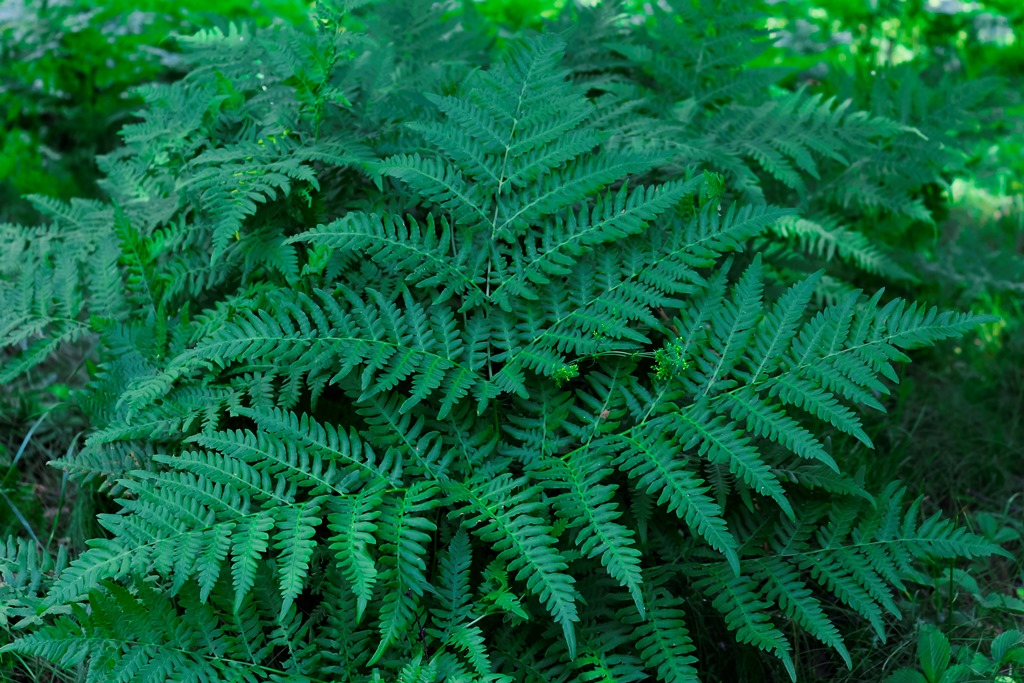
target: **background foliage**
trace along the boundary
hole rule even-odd
[[[0,448],[5,534],[10,534],[0,590],[0,622],[8,639],[25,632],[38,605],[55,606],[49,582],[89,545],[94,555],[129,534],[109,517],[98,526],[95,515],[127,507],[144,514],[138,482],[196,469],[203,452],[228,457],[250,437],[228,436],[242,414],[277,436],[299,429],[270,405],[314,412],[324,380],[276,376],[259,363],[296,363],[260,350],[230,378],[210,375],[194,386],[177,379],[224,362],[182,350],[237,324],[258,324],[254,308],[276,310],[297,326],[316,324],[314,298],[282,302],[270,288],[332,281],[354,266],[328,235],[286,241],[271,225],[315,226],[343,207],[384,208],[367,179],[385,182],[405,212],[435,205],[458,216],[454,200],[409,180],[423,166],[411,157],[457,138],[430,119],[425,83],[441,96],[458,93],[464,67],[494,62],[521,34],[547,23],[567,31],[566,68],[599,104],[594,115],[617,153],[636,155],[631,175],[651,185],[694,171],[696,215],[723,204],[767,202],[800,212],[766,223],[729,271],[737,307],[745,292],[738,274],[759,272],[771,298],[814,273],[813,306],[835,305],[860,288],[996,317],[966,337],[917,352],[889,397],[871,383],[857,402],[885,404],[886,412],[866,412],[857,437],[834,430],[821,437],[859,487],[891,497],[890,480],[904,480],[926,519],[937,511],[1007,552],[965,562],[932,561],[891,597],[885,645],[863,621],[868,601],[833,599],[825,609],[844,635],[846,658],[828,654],[829,630],[794,619],[777,635],[755,619],[739,637],[778,655],[785,635],[799,680],[1019,680],[1024,572],[1021,557],[1024,421],[1024,209],[1021,205],[1021,8],[1011,2],[863,2],[766,3],[753,19],[730,3],[672,3],[672,10],[637,3],[618,13],[550,3],[487,2],[422,9],[416,2],[326,21],[317,39],[305,4],[166,4],[4,3],[0,6],[0,93],[7,113],[0,152],[0,219],[39,227],[5,227],[4,268],[9,282],[35,258],[49,322],[36,328],[7,315],[0,378]],[[68,608],[55,628],[121,629],[113,640],[158,627],[152,614],[182,614],[211,628],[226,614],[271,624],[273,616],[239,609],[240,586],[264,586],[285,596],[265,599],[283,614],[302,591],[261,580],[236,561],[220,585],[185,586],[173,603],[149,581],[111,583],[91,598],[91,618]],[[704,680],[773,680],[786,676],[784,663],[733,643],[735,637],[696,592],[670,599],[670,585],[657,580],[633,599],[660,605],[654,635],[688,625],[692,644],[675,652],[679,671],[657,670],[664,680],[689,680],[694,655]],[[379,541],[382,583],[418,579],[395,548],[432,538],[437,491],[424,487],[384,501],[371,488],[351,504],[379,512],[359,534],[395,528],[395,514],[415,520],[407,534]],[[419,639],[424,643],[454,638],[456,601],[469,539],[457,534],[432,539],[431,556],[451,582]],[[86,680],[86,669],[74,653],[28,647],[1,655],[0,671],[17,680]],[[635,667],[618,642],[594,642],[569,679],[629,680]],[[530,368],[554,381],[543,401],[554,402],[563,386],[585,398],[601,376],[584,344],[578,362]],[[493,612],[522,610],[510,576],[497,563],[472,576]],[[259,661],[284,662],[280,649],[310,642],[298,622],[280,621]],[[389,635],[355,631],[347,666],[366,661]],[[483,672],[477,631],[466,630],[450,643]],[[317,513],[315,496],[291,518],[266,522],[295,531]],[[482,499],[537,495],[498,477]],[[429,421],[401,426],[429,449],[439,426]],[[563,654],[548,633],[549,651],[522,654],[551,668]],[[572,620],[567,605],[538,589],[562,628]],[[431,680],[419,662],[388,674],[404,680]],[[408,606],[400,596],[380,609],[401,626]],[[772,41],[736,41],[752,25],[772,31]],[[723,578],[711,574],[692,583],[714,597]],[[363,420],[385,419],[397,406],[363,407]],[[355,508],[324,512],[334,533]],[[179,454],[181,433],[193,436],[193,462]],[[139,409],[151,421],[148,433],[128,428]],[[671,346],[645,368],[671,367]],[[630,586],[628,559],[611,576]],[[172,410],[161,412],[163,391],[173,388]],[[88,284],[84,309],[77,290],[80,271]],[[348,437],[341,432],[315,436],[336,445]],[[368,264],[358,277],[377,278],[383,272]],[[151,311],[144,320],[122,317],[132,309]],[[234,178],[258,167],[248,186]],[[580,515],[563,495],[567,519]],[[78,596],[64,579],[66,603]]]
[[[302,22],[310,10],[305,3],[282,0],[254,3],[220,0],[216,2],[85,2],[78,0],[6,0],[0,7],[0,111],[5,112],[0,132],[0,221],[39,219],[28,203],[21,200],[23,194],[42,194],[62,198],[98,196],[95,156],[110,151],[117,142],[117,132],[140,104],[131,89],[145,83],[176,78],[182,73],[174,35],[187,35],[207,26],[226,26],[227,21],[245,19],[260,24]]]

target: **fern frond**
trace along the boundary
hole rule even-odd
[[[792,680],[796,680],[796,669],[791,655],[792,647],[786,637],[773,622],[768,612],[771,604],[760,599],[757,584],[747,576],[733,577],[724,575],[723,571],[711,569],[708,576],[696,582],[697,588],[711,599],[716,610],[724,616],[729,629],[735,631],[737,639],[742,643],[749,643],[760,649],[772,652],[784,665]]]
[[[279,581],[282,598],[281,614],[282,620],[292,607],[295,600],[304,590],[316,544],[314,537],[323,519],[317,516],[321,510],[322,500],[307,501],[302,507],[285,507],[280,510],[280,516],[275,521],[275,528],[279,530],[274,537],[274,548],[279,552]]]
[[[236,363],[272,363],[291,368],[289,375],[310,381],[325,373],[332,358],[339,366],[329,380],[336,383],[362,365],[360,380],[363,400],[394,387],[407,378],[412,378],[411,392],[402,409],[408,410],[439,388],[446,396],[438,416],[445,417],[459,400],[473,389],[482,407],[496,392],[477,370],[460,363],[463,349],[452,314],[439,308],[428,310],[405,294],[403,311],[378,293],[370,292],[372,304],[343,289],[340,293],[348,308],[326,291],[318,290],[315,298],[299,293],[275,293],[268,301],[269,309],[258,312],[243,310],[198,345],[172,359],[166,370],[139,381],[121,396],[122,403],[136,410],[163,394],[176,380],[200,369]]]
[[[851,657],[836,626],[830,621],[810,589],[801,579],[799,573],[790,565],[777,558],[768,558],[758,562],[758,571],[757,580],[764,582],[763,590],[766,598],[778,604],[780,608],[810,634],[824,644],[833,648],[841,656],[848,667],[852,668]]]
[[[632,626],[636,645],[646,666],[656,671],[658,680],[664,683],[696,683],[699,679],[696,659],[692,654],[695,649],[686,624],[682,600],[672,595],[665,589],[646,585],[643,591],[646,603],[652,607],[644,619],[633,613],[620,614],[621,619]]]
[[[573,578],[564,572],[568,565],[555,548],[555,540],[546,532],[550,528],[537,513],[545,506],[538,500],[539,489],[535,487],[523,487],[523,482],[506,474],[485,482],[474,483],[472,488],[455,482],[446,486],[451,497],[463,506],[448,514],[450,518],[465,515],[463,523],[484,541],[493,544],[499,560],[506,563],[518,580],[525,580],[529,590],[540,598],[561,628],[571,656],[576,648],[574,624],[579,620]]]
[[[380,610],[380,643],[367,664],[372,665],[377,662],[403,631],[412,625],[416,599],[422,597],[427,585],[425,576],[427,551],[426,546],[437,526],[425,514],[438,503],[436,486],[432,484],[412,485],[401,497],[386,497],[382,514],[377,520],[378,536],[382,539],[380,580],[387,589]]]
[[[657,503],[682,518],[694,533],[705,540],[713,549],[721,553],[735,571],[739,573],[738,545],[728,528],[719,505],[707,494],[709,487],[695,474],[687,469],[688,461],[679,457],[677,452],[664,437],[658,437],[653,429],[645,433],[634,435],[622,443],[622,450],[613,463],[635,480],[638,490],[650,495],[658,494]]]
[[[575,542],[584,557],[598,557],[610,576],[629,591],[641,616],[646,610],[641,591],[643,583],[640,564],[641,553],[636,547],[633,532],[616,521],[623,514],[613,499],[617,487],[603,482],[613,470],[607,458],[598,452],[573,452],[565,459],[548,458],[543,464],[545,477],[551,477],[550,485],[554,488],[565,488],[567,492],[555,500],[565,519],[578,520],[570,525],[581,527],[575,537]]]
[[[482,303],[486,295],[477,282],[466,274],[480,270],[472,260],[473,252],[464,250],[456,254],[451,254],[450,243],[454,240],[453,229],[444,218],[436,221],[433,214],[428,214],[425,224],[420,225],[411,216],[404,219],[391,214],[378,215],[374,214],[350,213],[341,219],[288,239],[289,243],[300,242],[346,252],[357,253],[370,258],[403,274],[406,282],[417,287],[436,287],[441,290],[434,303],[441,304],[453,296],[462,298],[461,309],[471,309]]]
[[[943,199],[920,190],[942,186],[953,157],[935,141],[953,141],[913,78],[899,94],[883,72],[865,108],[809,90],[790,91],[778,70],[753,67],[768,38],[747,2],[664,0],[640,23],[620,20],[621,3],[567,8],[561,31],[493,37],[470,2],[319,2],[314,23],[301,27],[211,29],[182,41],[188,76],[139,90],[147,108],[122,134],[126,145],[101,161],[110,202],[34,199],[50,226],[0,228],[0,380],[14,397],[59,381],[85,387],[68,398],[86,445],[52,464],[110,496],[97,520],[102,530],[70,564],[21,542],[0,547],[0,624],[13,639],[0,652],[40,656],[94,681],[549,682],[726,679],[741,666],[714,656],[706,634],[730,630],[751,656],[795,677],[799,638],[811,637],[852,663],[847,620],[868,625],[878,638],[931,563],[999,554],[997,546],[921,509],[899,485],[877,486],[872,472],[850,472],[850,447],[873,446],[860,409],[884,410],[911,350],[962,334],[987,318],[859,292],[849,273],[896,279],[906,258],[885,246],[898,214],[925,221]]]
[[[329,526],[334,535],[330,548],[335,554],[337,564],[356,599],[356,623],[360,621],[372,595],[380,572],[368,547],[376,544],[377,520],[381,513],[380,507],[383,499],[380,487],[368,487],[350,496],[329,498],[327,503]]]

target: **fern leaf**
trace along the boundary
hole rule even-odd
[[[645,607],[641,591],[642,577],[640,563],[641,554],[635,545],[633,532],[616,521],[622,514],[613,500],[616,486],[602,483],[612,471],[607,462],[598,452],[573,452],[566,460],[550,458],[545,464],[549,469],[545,474],[554,478],[558,487],[564,486],[568,491],[558,500],[565,518],[578,521],[572,525],[581,527],[574,540],[584,557],[598,557],[610,576],[629,591],[640,614],[645,614]]]
[[[434,522],[422,515],[438,504],[435,495],[438,489],[432,484],[418,484],[410,487],[401,499],[387,498],[385,508],[377,522],[378,534],[383,542],[380,547],[381,559],[380,579],[387,588],[380,611],[380,624],[381,640],[368,665],[376,663],[404,630],[412,624],[416,599],[422,596],[427,585],[425,575],[427,550],[425,546],[431,539],[431,533],[437,530]]]
[[[829,620],[820,603],[801,579],[798,572],[790,565],[779,558],[768,558],[759,562],[758,581],[764,581],[763,591],[766,598],[774,602],[803,628],[822,643],[831,647],[842,657],[848,668],[852,668],[852,659],[836,626]]]
[[[381,514],[382,493],[380,488],[370,487],[343,498],[331,498],[327,501],[329,528],[333,534],[330,548],[335,554],[337,564],[356,599],[356,622],[360,621],[371,598],[378,576],[378,568],[367,547],[376,544],[375,533],[379,526],[374,522]]]
[[[791,504],[776,476],[747,437],[737,434],[729,422],[720,417],[712,417],[708,411],[694,408],[671,417],[686,451],[695,447],[699,455],[707,458],[711,463],[727,466],[731,473],[741,478],[745,484],[759,493],[772,498],[789,518],[794,518],[794,513]]]
[[[268,514],[258,514],[240,521],[233,534],[232,551],[232,575],[235,592],[234,609],[237,612],[254,584],[257,568],[257,564],[269,547],[269,532],[274,526],[274,519]]]
[[[766,611],[772,606],[760,598],[756,583],[750,577],[744,576],[725,578],[716,573],[713,573],[697,582],[697,588],[713,600],[714,607],[725,617],[728,628],[734,631],[739,642],[751,644],[760,649],[771,652],[783,663],[792,680],[796,681],[796,671],[791,654],[792,648],[785,636],[774,624]]]
[[[762,399],[752,389],[746,389],[724,395],[720,410],[728,410],[731,419],[744,423],[748,431],[782,445],[802,458],[820,461],[838,473],[839,469],[833,458],[824,450],[824,446],[808,431],[781,409],[770,405]]]
[[[650,495],[658,494],[657,503],[680,517],[695,534],[702,538],[715,550],[721,553],[735,572],[739,574],[738,544],[726,525],[721,508],[707,493],[709,486],[687,469],[685,460],[681,459],[664,439],[654,439],[652,434],[642,434],[622,441],[623,450],[613,463],[635,480],[638,490]]]
[[[452,498],[464,504],[460,514],[466,515],[465,521],[481,539],[494,545],[499,560],[506,562],[518,580],[525,580],[529,590],[540,598],[557,623],[561,626],[570,655],[574,655],[576,648],[574,625],[579,619],[577,610],[574,580],[564,571],[568,565],[554,547],[555,541],[547,532],[547,527],[537,515],[544,505],[537,499],[538,489],[529,487],[521,488],[523,482],[506,474],[486,482],[477,483],[471,488],[455,482],[446,486]],[[451,518],[459,515],[460,510],[450,513]]]
[[[279,508],[280,517],[275,521],[278,532],[274,537],[274,547],[279,553],[279,581],[282,598],[281,614],[282,618],[288,613],[298,595],[303,591],[316,544],[314,537],[322,519],[316,516],[320,512],[321,506],[319,501],[310,501],[300,506]]]
[[[464,297],[462,309],[469,309],[482,303],[486,296],[477,282],[465,273],[477,270],[469,250],[462,250],[457,256],[450,253],[449,243],[453,240],[452,229],[444,218],[436,221],[433,214],[428,214],[425,224],[421,226],[411,216],[404,219],[392,214],[381,215],[352,212],[338,220],[290,238],[289,243],[300,242],[363,255],[405,274],[405,281],[418,287],[441,287],[440,293],[434,300],[434,304],[441,304],[453,296]]]
[[[637,614],[629,613],[621,615],[622,620],[633,626],[633,636],[642,659],[646,666],[656,670],[658,680],[664,683],[696,683],[699,679],[694,654],[695,648],[686,625],[683,601],[662,588],[656,589],[648,585],[643,590],[645,601],[650,607],[647,617],[642,619]]]

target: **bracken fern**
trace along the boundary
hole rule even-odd
[[[774,230],[883,268],[869,242],[762,200],[755,174],[728,145],[745,145],[749,158],[798,195],[807,193],[820,158],[843,163],[847,149],[869,149],[874,138],[903,134],[900,125],[798,92],[748,110],[765,134],[753,139],[722,100],[763,76],[743,73],[744,56],[718,52],[737,28],[726,22],[706,53],[723,58],[693,85],[714,154],[682,156],[682,146],[652,144],[680,126],[661,105],[680,84],[660,77],[677,69],[644,45],[643,28],[621,28],[635,45],[619,53],[646,65],[661,93],[631,115],[623,97],[626,68],[585,41],[550,33],[515,41],[484,69],[456,15],[409,5],[448,62],[431,69],[410,58],[424,48],[382,4],[349,14],[321,7],[317,31],[210,31],[188,41],[196,68],[180,83],[147,87],[143,120],[124,129],[126,147],[103,161],[112,202],[37,203],[53,220],[42,228],[3,227],[16,256],[4,259],[0,337],[12,354],[1,375],[6,381],[42,362],[60,345],[96,340],[96,366],[78,402],[93,427],[83,450],[54,464],[110,490],[118,510],[98,520],[107,533],[69,563],[39,557],[25,543],[10,541],[0,562],[19,569],[0,594],[18,637],[1,649],[84,669],[89,681],[440,681],[697,680],[720,665],[697,657],[701,625],[717,624],[797,676],[792,632],[805,632],[851,663],[835,608],[842,604],[884,638],[887,615],[900,616],[895,597],[931,561],[989,555],[1000,549],[937,516],[925,518],[897,482],[875,491],[844,466],[843,437],[872,445],[856,409],[881,409],[906,351],[962,334],[985,318],[847,289],[818,306],[821,271],[781,284],[772,250],[751,259],[744,246]],[[729,160],[726,180],[712,173],[717,159]]]

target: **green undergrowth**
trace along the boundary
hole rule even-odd
[[[799,2],[772,17],[746,2],[669,2],[640,14],[609,3],[541,13],[409,0],[317,5],[312,20],[223,23],[176,40],[173,67],[132,82],[143,106],[103,148],[92,196],[61,201],[46,191],[28,199],[40,221],[0,224],[0,460],[7,541],[0,552],[0,672],[20,681],[553,681],[1010,680],[1017,675],[1021,608],[1021,317],[1012,274],[1012,214],[981,141],[1012,132],[1015,122],[994,124],[1005,83],[942,67],[942,51],[921,49],[922,70],[886,57],[871,31],[809,63],[810,48],[768,32],[796,28]],[[825,18],[856,20],[849,3],[831,3]]]
[[[287,23],[299,26],[309,22],[309,5],[297,0],[274,0],[252,3],[230,0],[167,2],[93,2],[85,0],[13,0],[0,7],[0,159],[0,221],[38,221],[40,216],[21,195],[38,194],[64,199],[99,196],[94,156],[108,152],[118,145],[117,133],[140,104],[132,89],[145,84],[176,79],[183,73],[174,37],[212,26],[226,26],[230,20],[250,20],[262,25]]]

